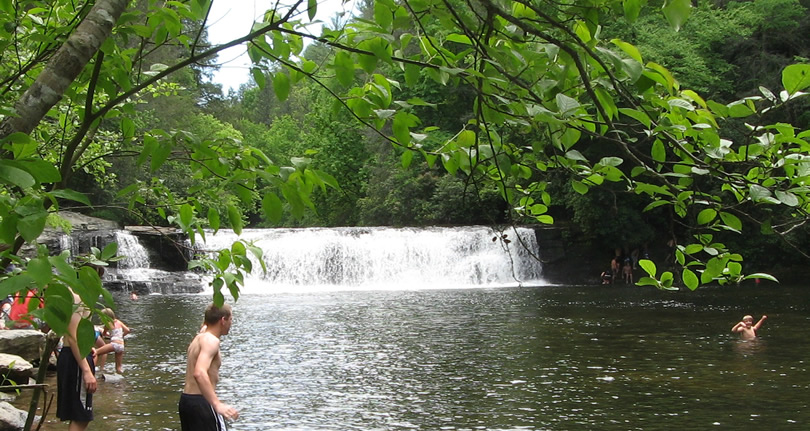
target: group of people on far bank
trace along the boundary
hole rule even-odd
[[[609,269],[601,273],[600,277],[602,285],[612,284],[616,284],[620,278],[626,284],[634,284],[634,272],[638,267],[639,258],[646,259],[650,259],[645,245],[643,253],[637,247],[628,253],[626,249],[617,248],[614,256],[611,260]]]

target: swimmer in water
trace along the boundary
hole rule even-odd
[[[756,332],[757,332],[767,318],[764,314],[757,323],[753,325],[753,317],[750,315],[745,315],[742,320],[736,324],[732,327],[731,331],[735,333],[740,333],[741,339],[746,340],[754,340],[757,336]]]

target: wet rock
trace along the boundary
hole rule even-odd
[[[16,408],[7,402],[0,402],[0,431],[14,431],[23,430],[27,416],[26,412]]]
[[[19,356],[5,353],[0,353],[0,381],[0,385],[23,384],[28,384],[30,378],[34,377],[34,368],[32,364]]]
[[[0,330],[0,352],[16,355],[27,361],[32,362],[38,360],[41,355],[41,350],[44,346],[45,336],[42,332],[36,330],[24,329],[18,330]]]

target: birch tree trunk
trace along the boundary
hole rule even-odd
[[[33,131],[52,107],[57,104],[70,85],[79,75],[102,44],[110,35],[115,24],[128,5],[129,0],[97,0],[83,21],[69,37],[63,46],[58,49],[45,68],[32,85],[28,88],[15,105],[17,116],[7,117],[0,125],[0,140],[14,133],[19,132],[28,134]]]

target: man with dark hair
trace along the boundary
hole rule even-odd
[[[215,391],[218,380],[221,362],[220,351],[220,337],[229,333],[232,322],[232,311],[230,305],[224,305],[220,307],[210,304],[205,311],[205,324],[202,331],[193,339],[188,348],[187,368],[185,378],[184,390],[179,402],[179,413],[182,431],[221,431],[226,429],[223,417],[232,420],[238,418],[238,413],[236,409],[220,401]]]

